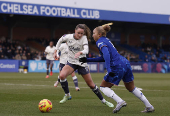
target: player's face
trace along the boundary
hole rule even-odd
[[[50,42],[50,46],[52,47],[53,46],[53,42]]]
[[[100,36],[95,28],[93,31],[93,38],[96,42],[100,37]]]
[[[75,36],[74,34],[75,39],[81,39],[84,34],[84,29],[79,28],[75,30]]]

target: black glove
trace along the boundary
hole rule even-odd
[[[115,73],[111,72],[109,72],[109,76],[114,77],[115,75]]]
[[[87,62],[87,58],[85,57],[83,57],[78,59],[80,60],[78,61],[83,62],[80,64],[86,63]]]
[[[107,69],[109,76],[114,77],[115,76],[115,72],[114,74],[110,68]]]

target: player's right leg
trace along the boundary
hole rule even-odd
[[[113,85],[112,83],[107,82],[104,80],[103,80],[100,86],[100,90],[108,97],[111,98],[117,102],[116,108],[113,110],[113,113],[118,113],[116,112],[120,111],[121,108],[127,105],[125,101],[120,98],[111,88]]]
[[[65,95],[61,101],[59,102],[61,103],[65,103],[68,99],[69,101],[69,99],[71,96],[69,91],[68,84],[66,77],[72,73],[73,71],[74,73],[74,69],[68,65],[65,65],[61,71],[59,76],[60,78],[60,82],[63,89],[65,93]]]
[[[47,73],[46,78],[49,78],[49,63],[50,65],[49,60],[46,60],[47,69],[45,70],[47,70],[46,73]]]
[[[54,83],[54,87],[57,87],[60,82],[60,79],[58,75],[58,80]],[[61,71],[65,65],[65,64],[60,63],[59,66],[59,67],[60,73]]]

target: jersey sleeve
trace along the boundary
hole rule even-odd
[[[83,45],[88,45],[88,41],[86,36],[83,36],[82,40],[83,38]]]
[[[58,41],[56,45],[56,50],[59,50],[59,48],[62,43],[63,42],[67,42],[68,38],[67,35],[63,35]]]
[[[98,41],[97,46],[101,51],[102,47],[107,46],[104,42],[99,42]]]
[[[45,52],[48,52],[48,47],[46,47]]]

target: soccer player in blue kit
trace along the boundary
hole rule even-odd
[[[105,26],[100,26],[96,27],[93,31],[93,38],[96,42],[96,44],[100,52],[101,56],[96,58],[89,58],[83,57],[85,58],[80,58],[79,61],[84,63],[87,62],[105,62],[107,71],[106,75],[104,77],[100,86],[100,90],[107,96],[113,99],[117,102],[116,108],[113,111],[113,113],[117,113],[123,107],[127,105],[127,103],[118,96],[111,88],[114,85],[118,85],[121,80],[123,80],[125,86],[128,91],[132,93],[144,103],[146,107],[144,111],[140,111],[145,113],[149,112],[153,112],[154,111],[154,107],[151,105],[147,99],[139,89],[135,87],[134,82],[134,75],[133,77],[131,66],[129,61],[118,53],[116,49],[112,43],[106,36],[107,32],[109,32],[111,28],[109,25],[103,25]]]

